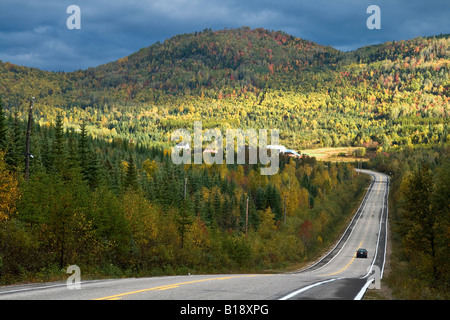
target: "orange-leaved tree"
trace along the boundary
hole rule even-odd
[[[16,205],[16,201],[20,195],[18,185],[18,181],[14,175],[9,171],[5,162],[4,157],[5,153],[0,151],[0,222],[8,219],[15,213]]]

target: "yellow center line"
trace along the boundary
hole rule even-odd
[[[171,289],[179,287],[178,285],[169,285],[167,286],[159,289],[157,289],[161,291],[164,290]]]
[[[176,288],[182,285],[197,283],[209,281],[220,280],[226,280],[235,278],[250,277],[254,277],[263,275],[267,276],[271,274],[262,274],[260,275],[250,275],[230,276],[213,278],[203,279],[191,281],[172,284],[161,286],[155,287],[139,290],[123,293],[109,296],[95,299],[93,300],[115,300],[119,299],[124,296],[134,294],[151,291],[162,290],[166,290]]]

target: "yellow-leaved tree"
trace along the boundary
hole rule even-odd
[[[4,160],[4,152],[0,152],[0,222],[8,219],[15,213],[16,207],[16,201],[20,196],[18,185],[18,180],[9,171]]]

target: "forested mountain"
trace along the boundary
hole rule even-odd
[[[140,91],[150,89],[154,90],[161,89],[166,92],[187,94],[200,93],[202,89],[214,89],[219,90],[225,87],[250,90],[257,89],[264,89],[268,78],[273,74],[282,69],[294,69],[298,71],[322,64],[327,64],[336,59],[337,51],[331,48],[327,48],[308,41],[293,37],[283,32],[271,32],[261,29],[253,30],[244,28],[235,30],[226,30],[214,32],[207,30],[198,33],[181,35],[143,49],[136,53],[114,62],[88,70],[82,75],[76,74],[74,80],[82,79],[88,83],[93,83],[94,87],[117,88],[125,85],[131,89],[129,99],[153,100],[151,96],[144,96],[137,97]]]
[[[276,128],[280,130],[282,142],[294,149],[321,146],[366,146],[385,147],[447,142],[448,137],[450,40],[448,35],[413,39],[370,46],[345,53],[291,36],[283,32],[244,28],[216,31],[207,30],[191,34],[180,35],[143,49],[129,56],[95,68],[68,73],[51,73],[4,63],[0,64],[0,93],[9,112],[18,111],[19,118],[25,116],[29,98],[35,95],[37,120],[42,124],[54,121],[58,112],[62,113],[64,125],[77,128],[84,119],[89,133],[112,141],[116,137],[147,146],[159,145],[168,148],[168,132],[178,128],[191,128],[194,120],[204,120],[204,127],[235,128]]]
[[[23,145],[26,124],[15,118],[0,117],[1,140],[0,153],[0,285],[30,279],[47,280],[65,275],[65,266],[76,263],[83,271],[84,277],[113,276],[141,276],[195,272],[224,272],[274,270],[311,259],[331,244],[345,226],[349,214],[360,199],[368,182],[368,177],[354,174],[352,165],[347,163],[324,164],[308,157],[296,159],[281,155],[279,172],[271,176],[260,175],[259,165],[224,164],[220,165],[175,165],[166,151],[158,148],[142,148],[126,142],[120,143],[88,138],[84,123],[80,132],[64,129],[61,115],[50,127],[35,125],[33,132],[31,169],[29,181],[23,178]],[[18,142],[14,151],[8,142],[13,140]]]
[[[417,201],[427,204],[435,217],[437,231],[448,230],[447,189],[441,187],[448,179],[448,157],[450,97],[450,35],[418,38],[366,47],[350,52],[343,52],[294,37],[283,32],[244,28],[216,31],[209,30],[177,36],[150,46],[120,60],[93,68],[67,73],[46,72],[0,61],[0,284],[31,279],[45,280],[64,275],[67,264],[77,264],[88,275],[131,276],[201,272],[266,271],[310,261],[336,240],[368,182],[366,177],[355,174],[351,163],[325,163],[306,156],[299,158],[280,157],[280,171],[272,176],[259,175],[260,165],[174,165],[170,158],[170,134],[176,129],[192,130],[194,121],[201,120],[204,129],[279,129],[281,144],[296,150],[321,146],[356,146],[370,148],[374,157],[368,165],[390,174],[397,189],[392,195],[399,235],[404,241],[400,257],[417,264],[411,270],[424,277],[418,283],[426,285],[432,282],[436,291],[445,294],[448,282],[448,260],[436,254],[444,252],[448,245],[443,235],[436,236],[436,246],[430,255],[428,242],[419,240],[421,222],[404,211],[417,203],[406,194],[417,191],[417,181],[430,180],[434,189]],[[31,143],[31,164],[29,181],[23,176],[24,166],[26,121],[31,97],[35,97]],[[418,231],[411,235],[403,222],[414,226]],[[420,170],[422,162],[428,162],[427,170]],[[419,266],[425,260],[427,268]]]

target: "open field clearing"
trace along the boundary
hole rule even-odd
[[[337,148],[325,147],[326,148],[309,149],[305,150],[301,150],[301,154],[305,154],[311,157],[315,157],[317,160],[326,161],[339,161],[344,162],[365,161],[370,160],[365,156],[361,157],[357,157],[354,153],[361,149],[360,147],[341,147]]]

